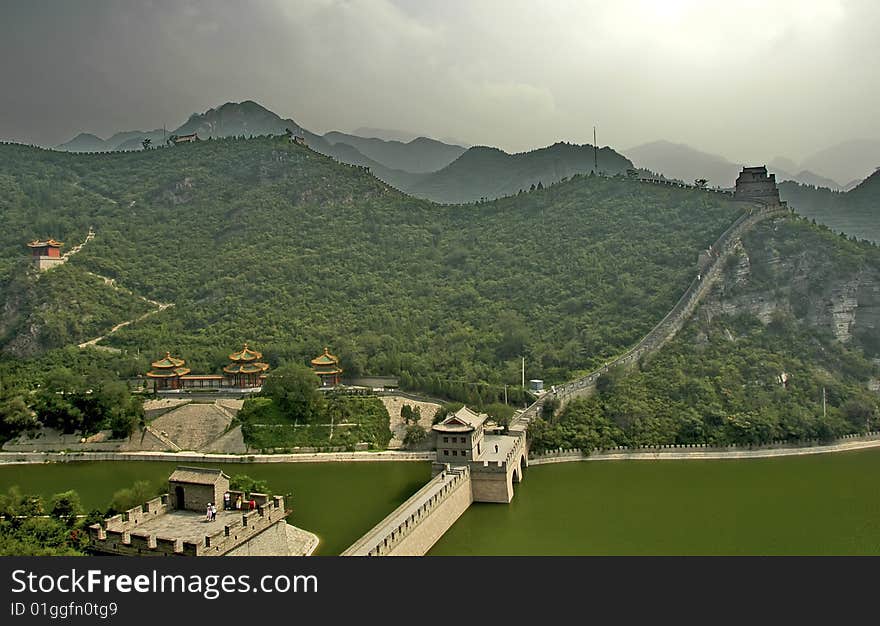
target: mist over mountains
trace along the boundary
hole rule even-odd
[[[880,141],[862,140],[842,143],[816,153],[799,164],[788,158],[778,156],[766,163],[770,172],[775,173],[778,182],[789,181],[837,190],[848,190],[854,187],[875,169],[871,164],[875,159],[880,165]],[[733,187],[736,179],[743,166],[759,164],[733,162],[722,156],[701,151],[688,145],[662,140],[636,146],[623,151],[638,167],[643,167],[689,183],[698,178],[708,179],[709,185],[725,188]]]
[[[429,138],[401,130],[361,127],[350,133],[331,131],[321,135],[304,128],[293,119],[282,117],[253,101],[247,100],[239,103],[229,102],[201,113],[194,113],[180,126],[172,130],[165,129],[121,131],[106,139],[83,132],[55,149],[76,152],[141,150],[144,139],[149,139],[153,146],[162,145],[170,136],[196,133],[201,139],[282,134],[288,130],[303,137],[312,149],[347,164],[367,167],[377,178],[409,194],[443,203],[471,202],[515,194],[532,186],[551,184],[578,173],[591,173],[597,155],[593,146],[558,142],[550,146],[513,155],[492,146],[474,146]],[[607,146],[598,150],[599,172],[612,175],[622,173],[635,166],[689,183],[699,178],[707,179],[710,187],[732,188],[743,166],[757,164],[733,162],[722,156],[699,150],[685,144],[661,140],[633,147],[620,153]],[[776,156],[766,164],[779,182],[790,181],[811,187],[845,191],[854,188],[880,164],[880,140],[856,140],[844,142],[817,152],[799,163],[783,156]]]

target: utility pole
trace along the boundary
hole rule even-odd
[[[504,404],[506,405],[508,404],[508,400],[507,389],[508,385],[506,383],[504,386]]]
[[[522,360],[522,389],[525,390],[525,359],[523,355]]]
[[[593,128],[594,142],[594,171],[597,175],[599,174],[598,165],[598,149],[596,135],[596,128],[595,124]]]
[[[824,420],[827,416],[826,405],[826,389],[823,385],[822,394],[823,418]]]

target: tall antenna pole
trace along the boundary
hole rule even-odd
[[[522,388],[525,389],[525,359],[523,355],[522,360]]]
[[[594,125],[593,129],[594,139],[594,170],[597,175],[599,173],[598,168],[598,149],[596,137],[596,128]]]

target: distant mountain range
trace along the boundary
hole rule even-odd
[[[125,131],[105,140],[97,136],[83,133],[55,149],[82,152],[122,150],[141,150],[144,138],[150,138],[154,146],[160,146],[169,136],[195,133],[201,138],[282,134],[288,129],[303,137],[312,149],[347,164],[368,167],[377,178],[409,194],[444,203],[462,203],[511,195],[535,185],[548,185],[579,173],[590,173],[594,168],[594,147],[562,143],[525,153],[509,154],[496,148],[484,147],[469,148],[424,137],[410,137],[401,131],[361,128],[354,134],[333,131],[320,135],[310,132],[291,119],[284,119],[252,100],[239,103],[228,103],[191,116],[184,124],[171,131]],[[632,162],[606,146],[598,151],[599,172],[612,175],[622,173],[633,167]],[[358,132],[400,137],[393,139],[361,136]]]
[[[759,165],[734,163],[722,156],[701,151],[684,144],[678,144],[662,140],[640,145],[623,152],[638,166],[659,172],[670,178],[674,178],[690,183],[699,178],[707,178],[709,186],[727,188],[732,188],[739,173],[744,165]],[[835,180],[819,175],[808,169],[801,169],[796,173],[792,173],[799,168],[792,160],[778,157],[768,164],[768,171],[776,174],[777,181],[790,180],[804,184],[838,189],[842,186]]]
[[[780,196],[801,214],[826,225],[833,230],[862,239],[868,239],[880,243],[880,170],[873,173],[850,191],[834,191],[828,188],[804,185],[789,181],[780,184]]]
[[[484,146],[471,148],[449,165],[441,170],[410,181],[403,190],[412,195],[446,203],[462,203],[513,195],[521,190],[528,191],[532,185],[548,185],[579,173],[588,174],[594,170],[594,146],[557,143],[545,148],[517,154],[509,154],[499,149]],[[603,147],[598,152],[599,173],[611,175],[620,174],[633,167],[632,162],[609,147]]]

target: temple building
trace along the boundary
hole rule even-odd
[[[736,200],[755,201],[770,205],[781,205],[780,199],[774,173],[768,175],[766,166],[759,166],[755,167],[744,167],[736,181],[734,197]]]
[[[262,353],[249,349],[245,343],[243,349],[229,355],[230,364],[223,368],[223,374],[191,374],[183,359],[172,357],[167,351],[165,357],[151,364],[152,370],[145,375],[154,381],[153,385],[154,391],[168,391],[184,389],[221,389],[225,388],[239,390],[258,391],[266,377],[265,373],[269,368],[269,364],[258,361],[262,358]]]
[[[34,264],[38,269],[42,271],[63,263],[64,259],[59,250],[64,244],[51,238],[46,240],[35,240],[27,244],[32,250]]]
[[[334,387],[339,385],[341,376],[343,370],[339,366],[339,358],[329,353],[329,348],[325,346],[323,354],[311,360],[311,365],[316,375],[320,378],[322,387]]]
[[[222,369],[227,379],[226,386],[244,389],[249,388],[261,387],[265,378],[265,372],[269,369],[269,365],[258,360],[262,358],[262,353],[249,349],[246,342],[242,350],[228,355],[231,363]]]
[[[190,373],[191,369],[185,367],[185,360],[172,357],[167,351],[165,357],[155,362],[151,363],[152,370],[145,375],[154,380],[154,390],[180,389],[183,386],[180,378]]]

